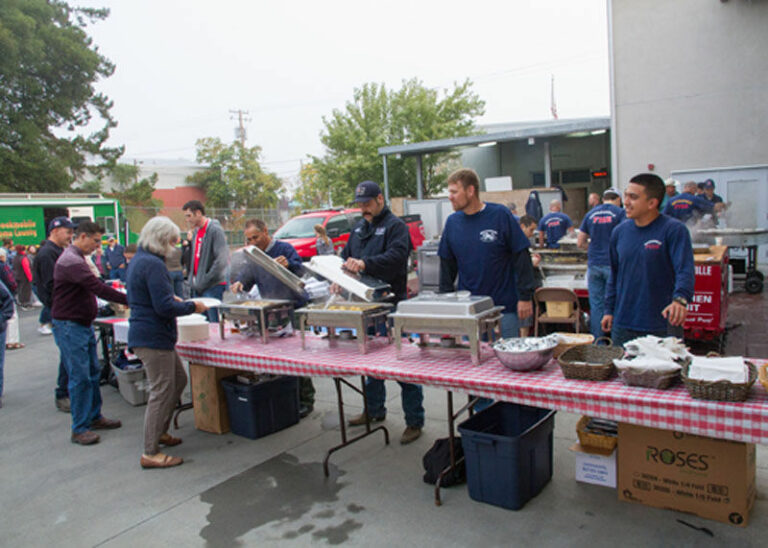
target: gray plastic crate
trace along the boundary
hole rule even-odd
[[[112,365],[112,368],[117,378],[119,390],[120,393],[127,402],[134,406],[139,406],[147,403],[149,396],[149,387],[144,368],[132,370],[123,370]]]

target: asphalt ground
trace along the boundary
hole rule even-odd
[[[131,407],[112,386],[102,386],[104,415],[124,421],[121,429],[103,432],[101,443],[86,448],[70,443],[70,416],[55,410],[53,394],[58,354],[53,338],[38,335],[35,310],[22,312],[22,339],[27,348],[6,353],[4,406],[0,411],[0,478],[0,546],[260,546],[264,545],[433,546],[616,546],[764,546],[768,537],[768,450],[758,446],[757,499],[748,528],[741,528],[673,511],[620,502],[614,489],[574,481],[574,455],[567,449],[575,442],[576,415],[558,412],[555,419],[553,480],[518,512],[470,500],[466,485],[443,489],[443,506],[434,505],[432,487],[422,482],[422,457],[436,439],[447,435],[445,392],[425,389],[426,424],[423,437],[407,447],[397,443],[404,426],[399,400],[399,386],[388,381],[388,426],[392,442],[387,446],[378,434],[333,454],[330,479],[321,472],[326,450],[339,442],[336,397],[331,379],[316,378],[317,398],[314,412],[299,424],[256,441],[232,434],[216,435],[194,430],[192,412],[182,413],[179,430],[171,432],[185,441],[169,453],[185,457],[183,466],[166,470],[140,469],[144,407]],[[768,317],[765,297],[736,294],[731,298],[727,352],[768,357],[765,322]],[[679,523],[678,519],[710,529],[713,537]],[[351,405],[349,414],[361,410]],[[345,400],[355,403],[352,393]]]

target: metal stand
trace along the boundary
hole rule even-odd
[[[339,414],[342,443],[328,450],[323,463],[324,475],[329,478],[329,461],[331,454],[380,430],[384,432],[385,444],[389,445],[389,433],[384,425],[371,428],[370,419],[367,412],[367,399],[365,393],[365,377],[361,376],[361,389],[359,389],[344,379],[335,377],[333,380],[337,391],[338,409]],[[363,412],[366,418],[365,432],[350,439],[347,438],[343,399],[342,394],[342,384],[347,386],[362,396],[364,405]]]
[[[438,507],[442,505],[440,494],[440,489],[443,478],[455,469],[457,464],[461,463],[465,457],[456,460],[454,448],[454,442],[455,436],[454,432],[456,419],[464,413],[468,411],[470,417],[474,412],[473,407],[480,398],[471,396],[468,396],[468,402],[455,413],[453,409],[453,392],[447,391],[447,403],[449,434],[449,444],[450,464],[439,475],[435,485],[435,503]]]

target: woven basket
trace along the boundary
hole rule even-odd
[[[768,391],[768,363],[760,365],[758,374],[761,385],[762,384],[766,391]]]
[[[579,441],[582,446],[596,449],[611,453],[617,445],[618,438],[613,436],[607,436],[593,433],[586,430],[586,426],[592,418],[588,416],[582,416],[582,417],[577,424],[577,433]]]
[[[745,361],[748,367],[749,373],[748,381],[745,383],[732,383],[728,381],[703,381],[695,379],[690,379],[688,376],[689,364],[684,365],[681,372],[681,377],[689,393],[693,398],[710,400],[736,402],[745,401],[748,397],[750,389],[757,379],[758,374],[756,366],[749,361]]]
[[[659,389],[666,389],[677,383],[680,378],[680,371],[666,372],[660,372],[639,368],[630,368],[618,369],[619,376],[625,385]],[[691,359],[688,357],[682,365],[690,365]]]
[[[615,366],[612,360],[620,358],[625,354],[622,347],[587,345],[579,345],[566,351],[558,357],[558,362],[565,378],[570,379],[600,381],[609,379],[615,373]]]
[[[582,334],[559,332],[552,334],[573,339],[580,339],[576,342],[561,342],[554,348],[553,357],[558,358],[562,353],[571,348],[576,346],[592,344],[594,341],[594,336],[590,334]]]

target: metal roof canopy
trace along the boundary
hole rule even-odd
[[[506,142],[531,138],[542,138],[566,135],[573,133],[587,132],[610,129],[611,121],[610,117],[597,117],[561,120],[554,120],[487,125],[488,132],[483,134],[400,145],[380,147],[377,153],[383,157],[384,173],[385,199],[389,203],[389,188],[387,172],[387,156],[396,154],[402,156],[417,156],[417,191],[421,195],[421,155],[428,153],[444,152],[461,147],[475,147],[485,143],[497,142]]]

